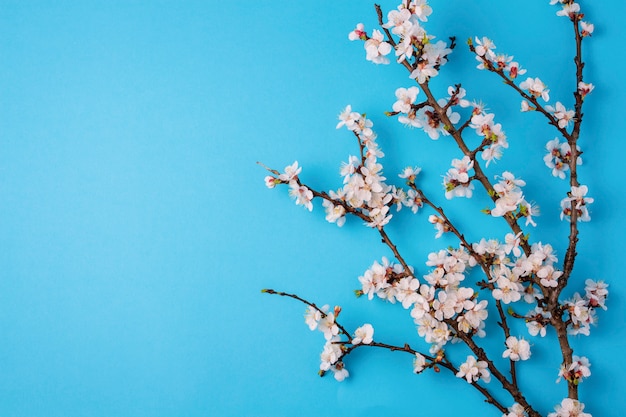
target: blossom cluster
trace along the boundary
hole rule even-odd
[[[473,47],[476,54],[476,58],[479,62],[478,69],[487,69],[492,68],[507,75],[511,79],[516,79],[517,77],[526,73],[526,69],[523,69],[518,62],[513,61],[514,57],[504,54],[495,54],[496,45],[492,40],[486,37],[481,38],[475,37],[475,44],[470,43],[470,46]]]
[[[510,213],[514,213],[519,217],[526,217],[526,225],[530,225],[536,226],[532,216],[538,214],[538,208],[534,205],[526,201],[521,188],[526,185],[525,181],[516,178],[512,173],[505,171],[496,185],[495,183],[493,187],[496,196],[495,207],[490,212],[493,217],[500,217]]]
[[[568,194],[568,196],[561,200],[561,219],[572,216],[572,211],[576,211],[578,221],[588,222],[591,218],[588,209],[588,205],[594,202],[594,199],[590,197],[586,197],[589,188],[585,185],[581,185],[579,186],[571,186],[571,190]]]
[[[449,249],[429,254],[426,264],[434,268],[429,273],[423,276],[423,283],[414,276],[412,269],[407,273],[401,265],[389,262],[388,258],[383,258],[382,262],[375,261],[372,265],[359,279],[361,286],[359,294],[367,295],[370,300],[374,295],[391,303],[400,302],[405,309],[410,310],[420,336],[431,345],[430,352],[436,354],[460,332],[484,337],[484,322],[488,316],[486,300],[478,301],[474,289],[460,285],[465,278],[466,271],[477,263],[464,249]]]
[[[372,129],[373,123],[362,114],[354,112],[349,104],[340,114],[337,128],[345,127],[354,133],[358,139],[361,152],[360,156],[350,155],[348,161],[341,163],[340,174],[343,178],[343,187],[327,193],[319,193],[319,197],[323,198],[322,204],[326,213],[326,220],[341,227],[345,222],[347,213],[361,214],[367,226],[381,229],[392,219],[391,208],[395,205],[397,211],[406,206],[415,214],[423,205],[422,195],[417,189],[413,188],[406,191],[394,185],[387,184],[379,158],[385,156],[376,141],[376,134]],[[312,202],[315,196],[312,190],[300,182],[298,175],[302,170],[297,161],[285,168],[284,172],[266,176],[265,183],[268,188],[273,188],[278,184],[288,184],[290,188],[289,194],[294,198],[297,205],[302,205],[310,211],[314,208]],[[414,185],[417,176],[421,170],[419,167],[407,167],[398,175],[410,185]]]
[[[400,114],[398,121],[404,125],[413,128],[421,128],[432,140],[437,140],[441,135],[446,136],[450,134],[446,125],[439,114],[432,106],[424,105],[424,103],[416,104],[417,97],[419,93],[419,88],[414,86],[407,88],[398,88],[395,93],[396,97],[396,101],[392,107],[394,112],[388,112],[387,115]],[[445,107],[454,97],[457,99],[456,103],[463,107],[469,106],[468,100],[461,100],[465,93],[463,90],[448,99],[440,99],[437,104],[441,107]],[[453,124],[457,123],[460,119],[460,114],[453,111],[451,106],[448,106],[445,115],[449,122]],[[453,91],[453,87],[450,87],[449,91]]]
[[[550,323],[551,313],[542,308],[544,293],[558,286],[563,273],[555,267],[557,258],[551,245],[538,243],[532,244],[529,256],[520,250],[521,237],[508,233],[503,244],[494,239],[482,240],[473,246],[473,251],[490,265],[490,280],[493,298],[504,304],[509,304],[522,300],[529,304],[538,304],[524,316],[530,336],[546,336],[546,325]],[[573,335],[578,334],[589,335],[591,325],[597,323],[596,308],[606,309],[606,298],[608,294],[608,285],[602,281],[587,279],[584,297],[576,293],[572,298],[563,302],[565,312],[569,315],[568,332]]]
[[[544,157],[544,162],[548,168],[552,169],[552,175],[561,179],[565,179],[566,173],[569,169],[569,166],[572,156],[571,148],[568,142],[560,142],[559,138],[555,138],[547,142],[546,149],[548,152]],[[577,156],[576,165],[582,165],[582,157]],[[580,148],[577,146],[578,154],[580,154]]]
[[[265,183],[268,188],[273,188],[279,184],[289,184],[289,195],[295,199],[297,205],[302,205],[310,211],[312,211],[313,205],[312,206],[313,195],[312,191],[307,187],[301,184],[298,177],[302,170],[297,161],[296,161],[291,165],[285,167],[284,172],[275,177],[269,175],[265,177]]]
[[[470,170],[473,168],[474,162],[470,157],[466,155],[461,159],[453,159],[451,163],[452,167],[448,171],[444,177],[443,184],[445,191],[445,195],[447,199],[451,199],[454,197],[464,197],[471,198],[474,187],[472,183],[472,179],[469,174]]]
[[[602,281],[595,281],[588,278],[585,282],[585,293],[582,297],[579,293],[574,293],[572,298],[564,301],[564,305],[569,316],[568,333],[574,335],[582,334],[588,336],[590,333],[590,326],[597,324],[597,315],[596,310],[599,308],[606,310],[606,299],[608,295],[608,284]]]
[[[365,324],[355,330],[354,336],[350,338],[347,342],[341,340],[340,330],[336,320],[341,310],[340,307],[335,307],[333,312],[329,312],[329,305],[318,308],[311,304],[306,310],[305,315],[305,322],[313,332],[316,329],[324,334],[326,342],[320,355],[320,372],[322,375],[329,370],[333,372],[334,378],[338,381],[342,381],[350,375],[342,360],[347,350],[346,344],[351,344],[354,346],[362,344],[372,344],[374,331],[372,324]]]
[[[488,366],[487,362],[479,360],[478,361],[476,357],[469,355],[464,363],[462,363],[456,375],[457,377],[466,379],[468,383],[476,382],[482,380],[487,383],[490,382],[491,376],[487,368]]]
[[[383,29],[388,30],[398,37],[398,41],[385,40],[383,33],[377,29],[373,30],[371,36],[366,33],[363,23],[358,23],[354,30],[349,33],[348,38],[352,40],[359,40],[364,41],[364,47],[366,51],[366,59],[377,64],[389,64],[388,56],[394,48],[397,62],[406,64],[411,69],[410,78],[421,84],[438,75],[440,67],[447,63],[447,57],[453,50],[443,41],[433,41],[435,37],[427,33],[421,22],[427,21],[432,10],[425,0],[411,0],[400,4],[396,10],[391,10],[387,16],[387,22],[382,25]]]
[[[502,155],[503,149],[508,148],[507,136],[502,129],[501,124],[494,122],[494,113],[487,113],[482,106],[474,103],[470,127],[474,129],[477,135],[483,137],[483,142],[486,146],[481,153],[481,158],[486,161],[486,167],[494,160],[500,159]]]

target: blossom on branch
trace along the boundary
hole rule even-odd
[[[462,197],[471,198],[474,187],[468,172],[473,169],[474,161],[470,159],[470,157],[466,155],[461,159],[453,159],[451,163],[452,167],[446,174],[443,181],[445,192],[445,197],[450,200],[454,197]]]
[[[414,86],[407,88],[398,88],[395,93],[397,100],[392,107],[394,112],[396,112],[408,114],[412,109],[412,106],[415,102],[419,93],[419,88]]]
[[[466,379],[468,383],[476,382],[482,380],[487,383],[491,381],[490,380],[491,376],[487,368],[487,362],[483,361],[478,361],[473,355],[469,355],[466,360],[459,368],[459,370],[456,375],[457,377]]]
[[[569,398],[565,398],[559,405],[555,406],[555,412],[549,413],[547,417],[592,417],[592,415],[587,413],[583,413],[584,404],[576,400]]]
[[[502,417],[525,417],[528,415],[527,414],[524,407],[518,403],[514,403],[511,407],[508,407],[509,414],[503,414]]]
[[[568,127],[571,121],[574,120],[575,110],[567,110],[563,104],[557,101],[555,107],[549,106],[545,106],[545,109],[549,112],[553,113],[554,117],[558,120],[558,124],[559,128],[564,128]]]
[[[385,57],[392,51],[392,47],[389,43],[384,41],[384,36],[380,31],[375,29],[369,39],[365,41],[366,59],[373,62],[377,64],[389,64],[389,59]]]
[[[296,182],[292,181],[290,184],[290,188],[289,192],[290,196],[294,198],[296,205],[302,205],[311,212],[313,208],[312,202],[313,196],[312,192],[307,186],[297,184]]]
[[[569,382],[573,383],[576,385],[582,383],[583,379],[589,377],[591,374],[590,367],[591,365],[589,361],[586,357],[580,357],[576,355],[572,355],[572,362],[567,368],[563,363],[561,366],[559,372],[559,376],[556,382],[558,383],[562,378]]]
[[[352,345],[364,344],[368,344],[372,343],[373,339],[374,330],[371,324],[364,324],[364,325],[356,329],[354,338],[352,340]]]
[[[541,97],[544,101],[549,102],[549,91],[546,87],[544,83],[538,78],[533,78],[529,77],[518,86],[523,90],[527,90],[532,97],[536,98]]]
[[[419,353],[415,353],[415,357],[413,361],[413,372],[416,373],[421,373],[425,368],[426,364],[426,360],[424,356]]]
[[[587,95],[593,91],[595,87],[593,84],[589,83],[585,83],[581,81],[581,82],[578,83],[578,88],[577,90],[583,100]]]
[[[566,175],[565,173],[570,169],[569,165],[572,157],[570,144],[566,142],[560,142],[558,138],[554,138],[553,140],[547,142],[546,149],[548,152],[543,159],[547,167],[552,169],[552,175],[559,178],[564,179]],[[581,157],[577,156],[576,164],[581,165],[583,161]],[[580,149],[577,145],[578,156],[580,153]]]
[[[358,23],[353,31],[350,32],[348,36],[349,40],[353,41],[356,40],[361,40],[365,41],[368,37],[366,32],[364,28],[364,24],[362,23]]]
[[[595,201],[590,197],[586,197],[588,191],[588,187],[584,185],[580,186],[572,186],[568,196],[561,201],[561,206],[562,210],[560,216],[562,220],[565,217],[570,217],[572,212],[572,206],[577,212],[577,221],[587,222],[591,220],[587,206]]]
[[[506,339],[506,343],[507,349],[503,352],[502,357],[504,358],[508,358],[512,361],[524,361],[529,359],[531,355],[530,344],[525,340],[511,336]]]
[[[608,295],[608,284],[602,281],[594,281],[588,278],[585,282],[585,296],[589,301],[589,305],[592,307],[599,307],[605,310],[607,309],[605,302]]]

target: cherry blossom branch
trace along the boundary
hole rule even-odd
[[[439,366],[443,367],[451,372],[456,376],[459,371],[445,356],[444,352],[440,351],[436,357],[414,350],[407,342],[402,346],[393,345],[372,340],[368,343],[363,342],[355,343],[354,339],[348,331],[336,319],[334,323],[342,334],[347,337],[347,341],[339,341],[333,342],[344,346],[343,357],[345,357],[358,348],[365,347],[376,347],[386,349],[393,352],[397,351],[408,353],[414,356],[419,355],[431,362],[424,365],[423,369],[431,368],[439,373]],[[328,315],[314,303],[307,300],[295,294],[277,291],[270,289],[263,289],[262,293],[277,295],[294,299],[306,305],[320,313],[322,319]],[[476,381],[472,381],[470,385],[480,392],[485,398],[485,402],[493,405],[502,412],[506,412],[507,408],[495,399],[493,395]],[[334,319],[338,316],[337,312]]]
[[[494,203],[497,201],[496,193],[494,187],[483,172],[478,162],[475,158],[476,152],[472,152],[465,143],[462,137],[462,131],[467,126],[463,125],[461,129],[457,130],[446,114],[447,107],[440,106],[428,86],[428,79],[424,82],[418,84],[427,96],[428,105],[433,108],[441,121],[444,122],[447,131],[452,135],[458,146],[464,154],[471,158],[474,162],[475,177],[483,186]],[[375,4],[379,24],[385,33],[388,41],[394,49],[397,45],[390,31],[384,27],[383,17],[383,13],[380,5]],[[506,213],[503,217],[515,234],[523,232],[517,222],[517,218],[510,213]],[[405,59],[400,63],[411,73],[415,68]],[[522,242],[523,249],[526,254],[530,254],[530,247],[527,242]],[[451,38],[452,42],[451,46],[454,46],[454,38]],[[416,55],[416,64],[419,59]]]
[[[365,214],[360,210],[353,207],[346,202],[340,199],[335,199],[325,192],[319,192],[303,183],[299,178],[295,178],[298,185],[307,187],[316,198],[321,198],[330,202],[336,205],[342,206],[346,211],[346,212],[358,217],[368,223],[372,221],[371,217]],[[383,226],[377,228],[383,242],[390,248],[393,253],[395,258],[400,262],[407,274],[413,275],[412,269],[400,254],[395,244],[391,240],[387,233],[385,231]],[[269,171],[276,175],[281,175],[278,171],[264,167]],[[281,183],[287,183],[283,181]]]
[[[541,417],[529,404],[518,385],[516,362],[530,358],[530,343],[512,336],[507,317],[526,320],[530,334],[544,336],[547,325],[554,326],[563,359],[559,375],[567,380],[569,399],[556,406],[557,414],[564,408],[572,414],[581,415],[584,404],[578,402],[578,383],[590,373],[588,359],[574,357],[568,334],[588,333],[594,307],[605,308],[606,284],[587,279],[584,298],[577,294],[562,303],[559,298],[574,268],[579,231],[578,222],[590,219],[584,204],[594,201],[586,197],[587,187],[579,185],[577,169],[581,152],[577,146],[582,120],[582,104],[585,96],[594,86],[583,82],[582,39],[593,31],[593,26],[581,21],[578,4],[572,0],[551,0],[563,8],[556,15],[569,17],[574,26],[576,43],[576,70],[575,111],[567,110],[557,101],[556,109],[539,104],[538,96],[547,102],[549,92],[538,78],[529,78],[518,86],[515,81],[517,75],[525,73],[511,57],[493,54],[494,44],[486,37],[468,45],[482,63],[479,67],[495,73],[524,99],[521,110],[533,110],[543,114],[567,142],[550,141],[546,147],[551,153],[544,159],[555,175],[564,179],[568,168],[570,191],[560,204],[569,221],[568,246],[561,271],[555,268],[556,257],[551,246],[540,242],[531,245],[518,221],[523,218],[534,226],[535,207],[526,201],[520,188],[526,184],[506,171],[493,182],[488,179],[477,158],[479,152],[487,167],[507,147],[506,136],[480,103],[474,102],[472,115],[462,123],[453,106],[471,107],[460,84],[448,88],[449,98],[437,100],[430,89],[430,80],[437,75],[455,44],[455,40],[431,42],[434,37],[425,32],[418,21],[426,21],[432,9],[423,1],[404,0],[397,10],[390,11],[385,24],[381,6],[374,5],[382,32],[376,28],[369,37],[361,23],[348,35],[351,40],[364,40],[368,60],[377,64],[389,63],[388,54],[395,48],[398,62],[409,71],[417,86],[396,89],[397,101],[388,115],[398,115],[401,123],[423,129],[433,139],[449,134],[465,157],[452,160],[452,167],[443,179],[447,197],[471,197],[475,181],[479,182],[496,207],[484,211],[494,217],[503,217],[513,234],[507,234],[504,244],[492,239],[471,244],[447,216],[443,208],[429,200],[413,181],[421,169],[407,167],[399,177],[407,179],[408,191],[386,184],[381,165],[376,159],[383,154],[376,143],[371,121],[348,105],[340,115],[337,127],[346,126],[358,139],[360,159],[353,155],[341,169],[345,185],[337,191],[322,192],[313,190],[300,181],[298,162],[286,167],[284,174],[266,167],[274,176],[265,177],[268,188],[287,183],[290,196],[310,211],[316,198],[322,199],[327,221],[342,226],[348,212],[366,222],[367,226],[377,229],[383,243],[390,249],[398,263],[383,258],[382,265],[376,261],[359,280],[363,286],[357,293],[401,303],[405,309],[410,308],[419,333],[431,347],[431,355],[423,355],[407,345],[397,346],[373,341],[373,327],[367,324],[357,328],[353,337],[335,321],[340,309],[327,313],[327,306],[320,308],[296,295],[269,290],[263,292],[293,298],[308,305],[305,323],[324,332],[327,341],[322,356],[321,373],[331,369],[339,381],[349,375],[341,359],[363,345],[415,354],[414,369],[418,372],[429,367],[438,372],[440,366],[465,379],[483,394],[486,400],[507,415]],[[461,247],[431,253],[426,264],[435,268],[424,277],[426,283],[417,280],[412,268],[389,236],[385,227],[392,217],[389,211],[393,205],[410,207],[414,213],[425,204],[438,213],[429,217],[439,233],[450,232],[458,238]],[[458,285],[467,277],[464,270],[479,264],[486,278],[475,281],[475,288],[491,291],[507,346],[501,357],[509,359],[509,376],[492,361],[476,339],[485,335],[484,328],[488,315],[485,300],[480,301],[475,289]],[[463,342],[472,353],[458,369],[446,358],[443,348],[451,339]],[[480,379],[488,383],[491,375],[516,402],[508,410],[479,384]],[[522,293],[527,302],[536,302],[535,310],[521,316],[503,305],[520,300]],[[463,136],[469,126],[483,139],[473,150]],[[415,104],[420,89],[427,98]],[[574,125],[570,134],[568,127],[573,120]]]
[[[538,100],[539,99],[527,93],[523,90],[510,78],[504,73],[503,69],[494,66],[494,64],[483,56],[480,56],[482,63],[487,70],[496,74],[503,80],[505,84],[512,88],[524,99],[531,103],[534,107],[534,110],[544,115],[548,119],[548,123],[556,128],[564,137],[568,138],[570,136],[565,128],[561,128],[558,124],[558,119],[551,114]],[[469,46],[471,52],[476,53],[475,47],[470,39]]]
[[[422,200],[434,210],[435,210],[446,224],[448,231],[452,232],[459,240],[462,246],[466,248],[468,252],[478,263],[486,276],[488,282],[491,279],[490,266],[482,256],[475,252],[471,244],[466,240],[464,236],[452,223],[445,213],[443,209],[435,204],[424,195],[423,191],[417,188],[414,182],[410,182],[409,186],[416,191],[420,195]],[[501,300],[495,300],[496,305],[500,319],[498,325],[503,329],[505,340],[511,336],[509,327],[507,321],[507,317],[504,311]],[[510,359],[510,369],[513,385],[517,388],[516,367],[516,362]],[[482,283],[478,282],[482,289],[486,288],[491,291],[495,287],[489,282]]]

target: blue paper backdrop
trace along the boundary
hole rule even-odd
[[[372,118],[386,154],[385,167],[390,182],[404,165],[421,165],[433,191],[440,191],[440,177],[458,154],[449,140],[432,141],[419,131],[406,129],[382,114],[393,104],[395,88],[412,84],[400,66],[377,66],[365,61],[361,43],[347,40],[347,33],[360,21],[370,29],[377,23],[372,3],[363,0],[242,2],[230,1],[66,1],[2,0],[0,10],[0,415],[8,417],[57,416],[367,416],[499,415],[462,381],[447,374],[412,375],[411,358],[406,354],[372,350],[357,351],[346,362],[352,376],[343,383],[316,376],[324,337],[307,329],[302,318],[304,308],[295,301],[260,294],[263,287],[295,292],[321,304],[343,305],[342,323],[352,329],[365,322],[374,324],[378,341],[419,344],[410,316],[400,307],[353,297],[358,277],[375,260],[390,254],[373,231],[352,220],[342,229],[325,222],[320,205],[311,214],[291,203],[285,189],[266,190],[258,160],[279,170],[298,159],[304,181],[322,190],[339,187],[338,164],[357,149],[349,132],[335,130],[337,114],[347,103]],[[583,7],[597,31],[584,45],[586,79],[598,86],[586,102],[581,181],[591,187],[593,222],[582,225],[575,285],[590,277],[610,282],[609,308],[590,338],[574,337],[575,352],[591,358],[593,375],[581,386],[581,399],[595,416],[618,417],[626,410],[623,392],[626,288],[621,268],[624,227],[623,130],[624,3],[620,0],[585,1]],[[488,175],[510,169],[527,181],[526,195],[543,207],[534,239],[553,242],[562,257],[567,226],[558,221],[558,203],[567,185],[552,178],[542,161],[544,143],[555,135],[539,115],[518,113],[519,99],[492,75],[479,71],[463,41],[474,35],[491,37],[501,51],[514,55],[531,76],[539,76],[550,86],[552,98],[571,105],[573,44],[570,24],[547,2],[435,1],[427,28],[440,39],[456,35],[460,45],[433,84],[437,93],[461,81],[471,97],[487,103],[509,136],[511,147]],[[555,385],[559,363],[553,333],[533,344],[533,354],[540,364],[523,364],[520,378],[534,404],[545,414],[565,395],[565,385]],[[425,214],[415,217],[403,212],[388,229],[403,253],[423,273],[426,254],[454,241],[435,241]],[[487,204],[481,199],[452,202],[450,212],[466,228],[469,238],[502,237],[503,227],[477,212]],[[383,1],[385,11],[395,7],[395,2]]]

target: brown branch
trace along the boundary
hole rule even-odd
[[[273,295],[277,295],[294,299],[303,303],[314,309],[320,313],[322,317],[326,317],[327,313],[325,312],[314,303],[308,301],[298,296],[299,295],[284,292],[276,291],[272,289],[262,289],[261,292],[267,294]],[[349,332],[335,320],[335,323],[340,331],[345,335],[351,340],[351,336]]]

